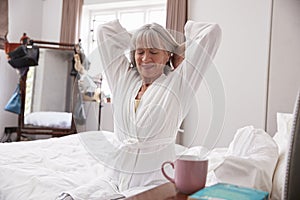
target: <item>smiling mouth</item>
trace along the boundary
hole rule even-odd
[[[150,69],[156,66],[154,65],[156,64],[144,64],[140,66],[144,69]]]

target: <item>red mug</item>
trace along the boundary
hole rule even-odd
[[[170,181],[175,184],[176,187],[179,192],[186,194],[191,194],[205,187],[206,179],[207,178],[208,160],[203,160],[196,156],[184,155],[183,155],[174,162],[168,161],[164,162],[162,165],[161,169],[164,176]],[[173,169],[174,171],[175,169],[174,178],[172,178],[168,176],[164,169],[166,165],[171,165]]]

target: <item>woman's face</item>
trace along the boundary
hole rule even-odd
[[[153,83],[152,82],[163,74],[165,65],[169,59],[170,55],[170,53],[164,50],[162,50],[154,48],[137,48],[135,52],[135,60],[137,67],[138,71],[142,77],[145,82],[145,80],[148,82]]]

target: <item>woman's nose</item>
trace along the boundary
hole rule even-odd
[[[142,61],[145,62],[151,59],[151,56],[149,52],[146,52],[143,54]]]

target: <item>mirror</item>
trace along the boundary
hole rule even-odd
[[[26,93],[25,110],[24,114],[26,115],[32,112],[48,111],[65,112],[72,112],[72,102],[74,102],[72,97],[74,90],[74,86],[75,76],[72,76],[70,73],[72,69],[72,59],[74,54],[72,50],[64,50],[44,49],[40,49],[40,53],[39,64],[38,66],[31,67],[27,75],[26,86]]]

